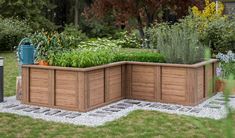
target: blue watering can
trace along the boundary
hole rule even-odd
[[[17,54],[19,59],[18,59],[20,64],[34,64],[35,56],[36,51],[34,45],[32,43],[31,39],[28,38],[24,38],[24,40],[23,38],[19,44]]]

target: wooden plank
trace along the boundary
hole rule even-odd
[[[132,65],[126,65],[126,98],[131,98],[132,89],[132,85],[131,87],[132,83]]]
[[[122,91],[121,89],[122,93],[122,95],[121,93],[122,97],[126,97],[126,89],[127,85],[125,84],[127,84],[126,77],[126,65],[121,65],[121,83]]]
[[[186,100],[188,104],[192,103],[196,103],[197,102],[198,92],[196,91],[197,89],[197,85],[198,87],[197,82],[198,82],[197,77],[197,71],[196,69],[192,69],[188,68],[187,71],[187,79],[186,88],[186,92],[185,94]]]
[[[104,94],[105,98],[105,102],[109,101],[110,97],[109,91],[110,87],[109,89],[110,83],[110,68],[106,68],[105,71],[105,96]]]
[[[55,104],[55,70],[49,70],[49,89],[48,87],[49,91],[49,97],[48,95],[49,100],[49,104],[52,106],[56,105]]]
[[[24,103],[28,103],[29,101],[29,97],[28,99],[29,95],[29,68],[22,68],[22,100]]]
[[[155,67],[154,78],[155,78],[154,89],[155,93],[155,97],[156,101],[160,101],[162,98],[162,89],[161,84],[162,86],[161,82],[162,84],[162,79],[161,81],[162,77],[161,74],[162,70],[160,66],[156,66],[158,67]]]
[[[87,77],[86,77],[84,72],[78,72],[78,84],[76,85],[80,86],[78,88],[78,105],[79,105],[78,109],[81,111],[86,111],[87,107],[87,99],[86,95],[87,97],[86,92],[87,94],[86,90],[87,91],[86,85],[86,81]]]

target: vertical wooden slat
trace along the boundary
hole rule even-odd
[[[127,65],[126,68],[127,66],[126,71],[126,86],[127,84],[126,89],[126,96],[127,98],[131,98],[132,94],[131,96],[132,88],[132,65]]]
[[[157,101],[160,101],[162,99],[162,95],[161,92],[162,94],[161,87],[161,66],[156,66],[155,69],[154,76],[155,76],[154,80],[155,78],[154,90],[155,88],[154,92],[155,90],[155,97]]]
[[[79,72],[77,72],[76,75],[76,81],[74,85],[76,86],[75,89],[76,101],[77,105],[76,105],[78,109],[79,107],[79,90],[80,86],[79,81]]]
[[[194,69],[188,68],[187,71],[187,78],[186,87],[186,91],[185,95],[187,104],[194,104],[196,102],[196,98],[198,97],[197,93],[196,89],[197,91],[197,73],[196,69]]]
[[[104,97],[105,95],[104,99],[105,101],[103,102],[108,102],[110,98],[109,93],[109,89],[110,83],[109,85],[110,77],[110,68],[107,68],[103,70],[105,71],[104,74],[105,75],[104,78],[105,78],[104,83],[105,88],[104,91],[105,89]]]
[[[78,72],[78,84],[76,85],[79,85],[78,90],[79,88],[78,93],[78,97],[79,101],[78,99],[79,106],[79,110],[82,111],[86,111],[87,107],[87,99],[86,94],[87,88],[86,84],[85,80],[86,81],[85,77],[85,73],[83,72]]]
[[[22,90],[23,94],[22,92],[23,96],[22,95],[23,99],[24,104],[25,103],[29,103],[30,101],[30,91],[29,93],[30,89],[30,80],[29,82],[30,76],[30,71],[29,73],[30,69],[28,68],[22,68]]]
[[[55,70],[51,69],[53,70],[48,70],[49,72],[49,83],[48,87],[49,93],[48,99],[50,106],[55,106]]]
[[[122,65],[121,68],[121,81],[122,85],[121,83],[122,90],[121,88],[122,92],[122,97],[126,98],[126,85],[127,87],[126,82],[127,84],[126,77],[126,73],[125,75],[126,71],[126,65]]]

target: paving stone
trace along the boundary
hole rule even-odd
[[[225,102],[223,101],[212,101],[208,103],[210,104],[214,104],[221,105],[225,105]]]
[[[19,106],[12,109],[15,110],[21,110],[29,107],[27,106]]]
[[[180,106],[172,106],[166,109],[171,110],[177,110],[182,107]]]
[[[149,106],[150,107],[157,108],[161,106],[161,104],[156,103],[155,105],[155,103]]]
[[[80,114],[82,113],[73,113],[71,114],[66,116],[66,118],[70,118],[71,119],[75,118],[82,115]]]
[[[15,104],[11,104],[11,105],[4,106],[3,108],[7,108],[7,109],[19,106],[20,105]]]
[[[225,101],[225,98],[218,98],[214,100],[221,101]],[[230,99],[227,100],[230,101]]]
[[[106,111],[117,112],[121,111],[118,109],[106,108],[102,110]]]
[[[128,101],[124,101],[124,103],[135,104],[136,104],[136,105],[141,103],[142,102],[131,100],[126,100]]]
[[[202,107],[209,108],[220,109],[222,107],[218,105],[213,104],[215,105],[211,104],[207,104]]]
[[[128,107],[123,106],[113,105],[114,106],[110,106],[110,108],[122,109],[126,109]]]
[[[125,103],[119,103],[116,105],[120,106],[131,107],[133,107],[133,104]]]
[[[193,108],[189,107],[184,107],[180,109],[177,111],[187,112],[191,110]]]
[[[163,105],[159,106],[159,109],[166,109],[170,108],[170,105],[161,104]]]
[[[69,112],[64,112],[60,113],[54,116],[63,117],[67,115],[72,114]]]
[[[30,108],[29,108],[22,110],[26,112],[30,112],[41,109],[38,107],[32,107]]]
[[[47,115],[51,116],[61,112],[60,110],[52,110],[44,114]]]
[[[50,109],[42,109],[32,112],[35,113],[40,114],[45,113],[50,111]]]
[[[102,111],[96,111],[95,113],[108,115],[112,115],[113,113],[112,112]]]
[[[235,95],[233,95],[228,98],[234,99],[235,97]]]
[[[96,114],[93,113],[89,114],[89,116],[100,117],[107,117],[105,115],[101,114]]]
[[[140,107],[145,107],[150,105],[152,103],[142,103],[137,105]]]
[[[190,111],[192,113],[200,113],[201,110],[202,112],[202,108],[195,108]]]

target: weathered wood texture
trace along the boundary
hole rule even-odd
[[[23,91],[22,98],[22,102],[26,104],[30,104],[70,110],[80,111],[84,112],[124,98],[145,100],[188,105],[194,105],[199,103],[215,92],[214,91],[214,80],[216,65],[216,61],[207,64],[206,62],[195,64],[191,66],[190,65],[178,66],[159,64],[148,64],[133,62],[118,64],[109,65],[92,69],[82,70],[70,68],[67,70],[64,68],[43,67],[39,68],[36,66],[23,66],[22,73],[22,87]]]

